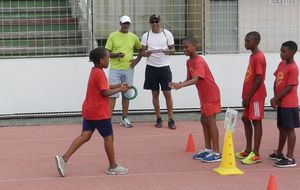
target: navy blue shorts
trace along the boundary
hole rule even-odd
[[[162,91],[169,91],[171,90],[168,85],[171,81],[172,83],[172,74],[171,70],[169,66],[160,67],[156,67],[148,65],[146,66],[145,75],[145,79],[144,86],[143,88],[148,90],[159,91],[159,86],[160,86]]]
[[[277,125],[278,127],[287,128],[296,128],[300,127],[299,124],[299,113],[298,108],[284,108],[278,107],[277,112]]]
[[[113,135],[113,131],[112,126],[111,119],[97,120],[85,120],[84,118],[83,123],[82,131],[90,131],[94,132],[94,131],[96,128],[102,137],[106,137],[112,135]]]

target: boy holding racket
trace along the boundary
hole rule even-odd
[[[244,125],[246,141],[246,148],[235,155],[237,158],[242,159],[241,163],[249,165],[261,162],[261,159],[259,154],[259,150],[263,131],[262,130],[262,120],[264,116],[264,106],[266,94],[266,88],[264,83],[265,79],[266,69],[266,60],[263,52],[259,50],[258,45],[260,42],[260,35],[257,31],[252,31],[247,34],[245,38],[245,47],[247,50],[251,50],[252,54],[250,55],[248,67],[245,75],[242,94],[242,105],[244,108],[242,119]],[[253,130],[254,132],[254,144],[252,150],[252,142]]]
[[[63,178],[65,175],[66,163],[75,151],[79,148],[86,142],[90,139],[95,129],[100,133],[104,140],[104,145],[105,149],[109,162],[109,167],[106,172],[107,174],[112,175],[123,175],[128,173],[128,169],[116,164],[115,158],[113,140],[113,132],[111,120],[111,116],[109,100],[109,96],[116,93],[121,92],[126,92],[128,88],[128,84],[121,84],[119,87],[111,89],[108,84],[106,76],[103,69],[108,67],[109,63],[109,53],[106,49],[102,48],[96,48],[90,52],[89,59],[94,63],[94,67],[91,70],[87,90],[86,97],[83,103],[82,107],[83,125],[81,135],[76,138],[70,146],[63,156],[57,154],[55,157],[58,172]]]
[[[298,85],[298,76],[299,74],[298,67],[294,59],[294,55],[297,51],[297,44],[293,41],[288,41],[283,43],[281,47],[281,51],[280,55],[282,60],[279,64],[278,67],[274,73],[276,79],[274,82],[274,97],[270,100],[271,106],[277,110],[277,125],[279,132],[279,138],[277,150],[274,150],[274,153],[269,155],[269,158],[278,161],[273,165],[276,167],[295,167],[296,163],[294,157],[294,150],[296,142],[296,134],[294,129],[299,127],[298,95],[297,91]],[[287,140],[287,153],[285,158],[282,152],[286,142]]]
[[[221,160],[221,155],[219,149],[219,134],[218,129],[216,123],[216,114],[221,111],[220,98],[220,92],[218,87],[206,62],[201,56],[197,54],[197,40],[193,37],[185,37],[182,42],[182,48],[185,54],[190,57],[187,61],[187,79],[183,82],[175,83],[173,82],[169,83],[169,87],[176,89],[192,85],[196,85],[201,105],[201,124],[202,124],[205,142],[205,149],[192,156],[195,159],[201,160],[204,162],[216,162]]]

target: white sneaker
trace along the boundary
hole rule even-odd
[[[122,119],[121,118],[120,125],[121,125],[125,127],[125,128],[129,128],[133,127],[133,126],[130,121],[130,120],[125,117]]]
[[[106,172],[108,175],[124,175],[128,174],[128,169],[123,167],[124,166],[118,165],[114,168],[110,168],[110,166]]]
[[[64,177],[65,175],[65,173],[66,163],[61,155],[56,155],[55,158],[55,160],[58,172],[61,177]]]

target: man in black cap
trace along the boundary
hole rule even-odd
[[[162,127],[162,122],[160,111],[159,99],[160,89],[162,91],[166,101],[166,105],[168,113],[168,127],[171,129],[176,129],[175,123],[173,119],[173,102],[171,92],[171,90],[168,85],[172,80],[172,73],[170,69],[169,56],[175,53],[174,38],[171,32],[165,29],[161,29],[160,24],[161,19],[159,15],[154,14],[149,17],[149,23],[151,27],[151,30],[143,34],[141,42],[142,44],[142,50],[143,54],[147,59],[146,63],[147,63],[145,75],[144,89],[151,90],[152,92],[152,100],[155,112],[157,118],[155,126],[158,128]]]

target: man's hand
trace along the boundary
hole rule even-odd
[[[143,55],[145,57],[149,57],[152,53],[153,52],[149,51],[146,50]]]
[[[166,55],[171,55],[173,53],[169,50],[171,49],[166,49],[162,52]]]
[[[118,52],[120,53],[115,53],[116,58],[122,58],[126,55],[124,53]]]
[[[138,64],[138,60],[137,59],[133,59],[129,61],[131,62],[130,66],[133,68]]]

